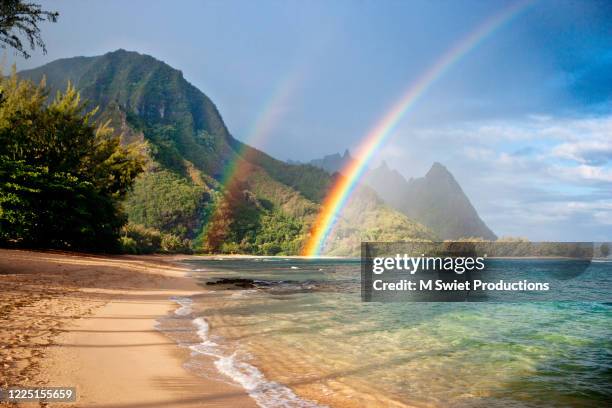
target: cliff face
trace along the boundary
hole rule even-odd
[[[51,97],[59,90],[64,90],[69,82],[73,83],[91,108],[99,107],[96,119],[109,122],[126,143],[136,141],[146,143],[149,157],[148,171],[138,179],[124,205],[130,222],[173,233],[194,241],[197,250],[203,247],[210,251],[264,254],[297,254],[309,235],[312,223],[333,180],[329,173],[313,165],[284,163],[239,141],[231,135],[214,103],[203,93],[185,79],[182,72],[150,56],[118,49],[100,56],[61,59],[35,69],[19,72],[20,77],[40,81],[44,76]],[[357,193],[339,223],[342,232],[342,238],[332,237],[326,250],[341,254],[357,254],[361,239],[382,237],[381,233],[373,233],[372,224],[393,219],[397,227],[384,237],[394,241],[434,235],[404,215],[386,206],[373,191]],[[365,214],[350,210],[356,206],[369,209]],[[351,219],[360,216],[360,223]],[[226,175],[232,172],[231,182]]]

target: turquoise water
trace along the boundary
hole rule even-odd
[[[193,298],[187,314],[196,320],[203,339],[200,351],[214,358],[218,373],[244,385],[262,406],[312,406],[316,404],[335,406],[454,406],[458,407],[607,406],[612,400],[612,309],[611,304],[592,302],[482,303],[362,303],[360,297],[360,270],[358,262],[347,260],[304,260],[271,258],[190,261],[194,276],[211,291]],[[584,275],[585,285],[573,285],[574,290],[602,291],[609,296],[609,281],[590,286],[589,272],[599,276],[612,276],[612,263],[596,263]],[[246,278],[254,280],[254,287],[238,288],[233,285],[205,285],[220,278]]]

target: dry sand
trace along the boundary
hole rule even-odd
[[[186,270],[175,263],[176,256],[98,256],[66,253],[0,250],[0,387],[15,386],[76,386],[78,403],[64,404],[71,407],[114,407],[118,408],[159,407],[251,407],[257,405],[239,386],[197,376],[184,368],[189,353],[155,330],[156,320],[177,308],[168,297],[189,295],[204,290],[184,275]],[[54,407],[62,404],[49,404]]]

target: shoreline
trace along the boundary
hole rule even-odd
[[[326,341],[275,341],[266,333],[285,329],[288,325],[274,323],[269,319],[254,319],[230,311],[241,307],[253,314],[262,310],[247,297],[241,304],[242,293],[212,290],[197,284],[198,273],[218,272],[215,267],[194,269],[189,260],[204,259],[198,256],[172,255],[138,255],[106,256],[59,252],[42,252],[0,249],[0,388],[11,386],[76,386],[77,403],[51,404],[60,407],[136,408],[153,407],[278,406],[265,393],[269,391],[282,401],[299,401],[299,406],[357,407],[362,406],[411,407],[402,392],[381,393],[362,377],[352,375],[358,372],[378,369],[389,362],[385,355],[368,363],[336,357],[337,362],[330,365],[320,361],[317,356],[328,358]],[[354,344],[368,344],[377,339],[377,330],[370,330],[365,340]],[[300,354],[311,345],[319,352],[307,358]],[[531,339],[523,339],[526,346],[540,348],[539,341],[534,344]],[[421,360],[406,359],[406,370]],[[429,347],[439,356],[435,340]],[[540,354],[530,356],[537,364]],[[489,394],[479,394],[478,399],[493,396]],[[437,338],[437,333],[425,332],[430,337]],[[48,406],[37,403],[18,406]],[[295,331],[291,336],[300,332],[299,323]],[[333,313],[327,319],[337,319]],[[15,405],[0,403],[1,407]]]
[[[181,347],[157,329],[158,321],[178,308],[172,297],[187,296],[206,291],[187,276],[188,269],[179,263],[186,256],[133,256],[129,255],[107,256],[57,252],[44,252],[0,249],[0,304],[2,328],[0,332],[0,387],[15,386],[76,386],[78,402],[52,405],[71,407],[89,406],[106,407],[165,407],[228,406],[255,407],[255,402],[241,386],[199,376],[183,367],[189,356],[189,350]],[[27,406],[41,406],[36,402]]]

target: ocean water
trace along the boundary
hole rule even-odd
[[[188,367],[201,375],[239,384],[263,407],[369,406],[464,407],[609,407],[612,400],[612,307],[609,303],[589,302],[456,303],[363,303],[360,298],[360,265],[354,260],[307,260],[275,258],[190,260],[193,276],[209,290],[191,298],[178,298],[175,314],[160,323],[160,328],[193,352]],[[612,276],[612,263],[601,262],[590,265],[596,276]],[[241,278],[253,280],[253,284],[226,284],[206,285],[223,278]],[[581,290],[610,290],[609,281],[595,288],[589,287]]]

